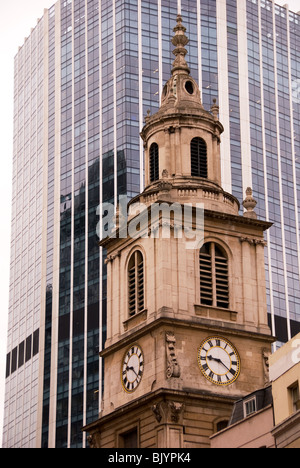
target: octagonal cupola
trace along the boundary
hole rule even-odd
[[[204,109],[201,99],[201,93],[197,82],[192,78],[189,67],[186,61],[188,39],[185,28],[182,23],[182,16],[178,15],[172,43],[175,47],[173,53],[175,57],[170,78],[164,86],[159,110],[154,115],[147,114],[141,136],[144,142],[145,156],[145,190],[143,196],[150,192],[151,198],[155,192],[155,197],[161,197],[163,192],[164,199],[168,198],[173,201],[180,200],[184,202],[190,201],[190,194],[193,193],[194,199],[200,200],[205,197],[210,207],[217,209],[218,201],[222,204],[227,196],[231,198],[225,210],[237,213],[240,205],[237,200],[229,194],[225,196],[221,184],[220,138],[224,129],[218,118],[219,108],[215,98],[209,111]],[[181,198],[184,193],[188,194],[185,201]]]

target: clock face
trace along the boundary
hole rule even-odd
[[[124,389],[127,393],[131,393],[135,391],[141,382],[144,370],[144,357],[142,349],[137,345],[133,345],[125,354],[122,364],[121,372],[121,376],[122,384]]]
[[[203,341],[198,351],[198,363],[201,371],[205,378],[214,384],[221,386],[227,386],[236,381],[240,373],[241,363],[239,355],[236,349],[227,339],[219,337],[210,337]]]

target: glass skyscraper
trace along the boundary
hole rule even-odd
[[[193,76],[199,83],[205,108],[210,110],[214,97],[218,99],[221,121],[225,128],[221,144],[223,188],[243,201],[247,187],[253,187],[259,216],[275,223],[267,237],[266,266],[270,325],[279,342],[284,342],[300,331],[300,46],[300,16],[268,0],[60,0],[44,14],[15,57],[14,149],[11,276],[3,447],[86,447],[86,435],[81,432],[82,427],[97,418],[101,406],[102,368],[99,353],[105,339],[106,321],[106,274],[105,253],[99,249],[96,228],[98,222],[97,205],[106,202],[116,203],[120,195],[136,196],[143,188],[143,145],[139,136],[148,108],[153,113],[157,110],[164,82],[169,80],[172,60],[172,45],[170,41],[178,10],[182,13],[189,38],[188,61]]]

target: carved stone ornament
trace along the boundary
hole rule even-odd
[[[115,259],[120,257],[121,256],[121,252],[117,251],[119,252],[115,252],[117,253],[113,255],[108,255],[106,259],[105,260],[105,264],[109,264],[109,263],[114,261]]]
[[[88,439],[89,446],[91,449],[95,449],[100,448],[98,445],[96,436],[95,435],[94,433],[93,435],[89,435],[87,441]]]
[[[149,108],[147,111],[147,117],[146,115],[145,119],[146,124],[149,120],[151,116],[151,111]]]
[[[268,386],[270,382],[269,371],[269,361],[270,355],[271,353],[266,349],[264,349],[263,352],[263,362],[264,376],[264,380],[265,386]]]
[[[152,406],[152,410],[158,423],[160,423],[162,419],[161,409],[160,408],[160,404],[157,404]]]
[[[163,192],[170,192],[168,191],[172,190],[172,183],[167,181],[165,177],[158,185],[158,189]]]
[[[166,350],[167,366],[166,375],[167,379],[176,378],[180,378],[181,374],[180,366],[179,365],[177,360],[175,347],[176,345],[176,340],[175,336],[173,332],[167,332],[166,335]]]
[[[160,221],[152,225],[151,226],[148,230],[148,235],[152,238],[159,238],[159,232],[160,228],[165,228],[174,231],[179,231],[182,229],[182,225],[178,223],[179,224],[174,223],[174,221],[166,221],[160,220]]]
[[[254,199],[252,190],[249,186],[246,191],[246,198],[243,202],[243,205],[246,211],[244,214],[244,217],[252,218],[253,219],[257,219],[257,215],[254,210],[257,204],[257,201]]]
[[[211,112],[214,117],[215,120],[218,121],[219,115],[219,106],[217,104],[217,100],[215,99],[213,99],[213,104],[211,108]]]
[[[184,404],[182,403],[171,401],[162,401],[152,407],[152,410],[158,423],[167,424],[178,424],[182,422],[183,412],[184,408]]]
[[[251,245],[258,245],[267,246],[267,242],[264,240],[260,239],[256,239],[245,237],[241,237],[240,240],[241,243],[247,242],[248,243]]]

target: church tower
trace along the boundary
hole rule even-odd
[[[256,203],[249,188],[244,203],[245,213],[241,217],[239,201],[221,188],[220,140],[224,128],[218,119],[218,107],[215,100],[209,112],[203,108],[199,87],[191,76],[186,60],[188,40],[182,18],[178,16],[173,39],[175,59],[171,77],[164,87],[159,111],[153,115],[148,114],[141,134],[145,150],[145,191],[129,203],[127,214],[119,206],[116,230],[99,244],[107,249],[107,341],[103,352],[105,381],[102,409],[99,420],[83,429],[89,433],[90,446],[100,448],[205,448],[210,446],[209,437],[227,424],[235,401],[268,383],[266,360],[273,340],[268,326],[264,258],[264,233],[272,224],[257,219],[255,211]]]

